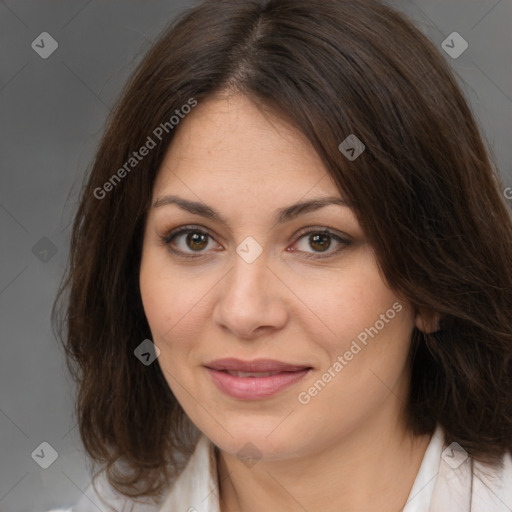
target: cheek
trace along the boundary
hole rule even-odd
[[[191,280],[188,272],[181,272],[171,269],[164,251],[158,251],[151,247],[147,247],[143,252],[141,261],[139,283],[143,307],[152,335],[152,340],[160,350],[159,363],[163,370],[174,371],[178,366],[183,367],[183,357],[191,357],[194,347],[194,340],[200,339],[200,332],[205,326],[204,319],[198,320],[203,314],[205,301],[204,297],[210,285],[199,279]]]
[[[336,315],[338,332],[344,333],[338,342],[330,347],[330,360],[336,360],[340,354],[351,368],[350,373],[361,371],[367,373],[372,371],[389,381],[393,379],[393,375],[401,373],[406,360],[414,323],[413,310],[382,283],[377,283],[360,290],[360,294],[354,294],[352,303],[345,313]]]
[[[143,253],[140,270],[139,284],[144,311],[151,331],[152,342],[161,350],[157,361],[170,388],[174,394],[179,393],[179,384],[183,379],[178,370],[185,365],[179,363],[180,359],[179,354],[183,348],[182,343],[176,343],[176,333],[181,327],[180,318],[185,317],[186,311],[183,301],[177,300],[180,295],[180,289],[174,279],[172,282],[158,269],[162,268],[154,254],[149,250]]]
[[[328,294],[317,289],[313,297],[315,306],[320,314],[322,331],[326,336],[310,331],[310,336],[328,353],[321,370],[319,389],[330,388],[327,392],[322,391],[323,399],[317,401],[317,406],[340,399],[352,407],[359,408],[368,400],[378,400],[391,389],[403,374],[406,365],[411,336],[414,325],[414,312],[410,305],[398,297],[385,283],[372,256],[366,252],[350,270],[331,281]]]
[[[316,316],[316,323],[327,336],[323,336],[323,344],[331,353],[349,350],[352,341],[359,339],[362,345],[378,333],[381,339],[388,337],[407,338],[413,319],[407,307],[387,285],[380,274],[372,252],[368,250],[358,253],[352,264],[331,275],[328,283],[322,282],[309,287],[307,304]]]
[[[169,271],[169,262],[166,258],[165,251],[153,246],[153,242],[149,239],[144,241],[139,276],[139,283],[144,310],[151,329],[155,329],[154,335],[161,335],[173,325],[183,315],[184,301],[177,298],[185,299],[184,290],[185,284],[178,273]]]
[[[331,347],[329,369],[336,374],[334,385],[332,389],[333,395],[343,396],[354,408],[367,408],[370,402],[376,405],[396,386],[405,384],[408,354],[413,327],[413,315],[411,309],[391,295],[386,297],[381,306],[358,318],[359,326],[355,329],[335,347]]]
[[[300,388],[296,398],[310,428],[313,422],[328,436],[348,432],[386,408],[387,403],[392,409],[405,401],[408,383],[407,364],[407,357],[411,334],[410,313],[405,307],[378,332],[368,329],[374,325],[379,316],[368,315],[368,323],[362,322],[360,328],[353,330],[354,336],[347,335],[336,347],[331,345],[326,363],[309,382]],[[363,333],[367,336],[364,344],[357,337],[357,333]],[[385,306],[391,307],[393,301]],[[325,418],[330,419],[327,426]]]
[[[145,245],[142,254],[139,277],[139,284],[144,311],[152,333],[154,343],[162,350],[162,341],[170,336],[173,327],[183,315],[183,301],[176,300],[182,294],[179,281],[173,280],[162,270],[166,268],[161,257],[155,249]]]
[[[158,267],[151,265],[150,258],[144,257],[141,265],[139,282],[141,297],[145,314],[151,330],[153,337],[159,338],[165,331],[165,326],[170,325],[173,315],[173,309],[171,306],[174,302],[172,294],[166,289],[155,270]]]

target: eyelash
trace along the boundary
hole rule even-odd
[[[161,243],[165,246],[172,252],[180,257],[187,259],[195,259],[203,257],[203,253],[199,252],[195,255],[189,254],[171,247],[171,243],[179,236],[183,234],[196,233],[206,235],[212,239],[215,239],[209,232],[199,228],[196,226],[182,226],[160,236]],[[303,252],[306,259],[312,259],[317,260],[330,258],[340,253],[347,246],[351,245],[351,241],[342,238],[326,228],[321,229],[311,229],[303,232],[299,232],[297,241],[309,235],[316,234],[329,236],[341,244],[338,248],[330,252],[326,255],[322,255],[325,253],[306,253],[302,251],[296,251],[299,252]]]

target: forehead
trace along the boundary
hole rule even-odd
[[[155,192],[188,186],[198,191],[212,193],[218,190],[228,188],[234,193],[274,192],[278,190],[288,191],[289,198],[296,199],[306,194],[313,189],[317,196],[319,192],[340,195],[321,159],[305,136],[299,131],[271,112],[264,112],[244,96],[238,95],[227,98],[211,98],[201,103],[180,123],[159,171],[155,185]]]

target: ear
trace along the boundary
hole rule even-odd
[[[415,323],[417,328],[421,331],[428,334],[438,331],[440,328],[439,324],[440,318],[440,314],[428,309],[422,308],[417,308],[416,311]]]

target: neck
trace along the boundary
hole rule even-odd
[[[378,510],[382,512],[402,510],[406,502],[422,461],[431,436],[415,437],[404,429],[403,424],[396,421],[373,421],[362,425],[330,444],[323,450],[303,456],[277,460],[260,460],[254,466],[249,467],[232,455],[219,451],[218,466],[221,512],[259,512],[273,510],[320,512],[354,512],[364,510]]]

